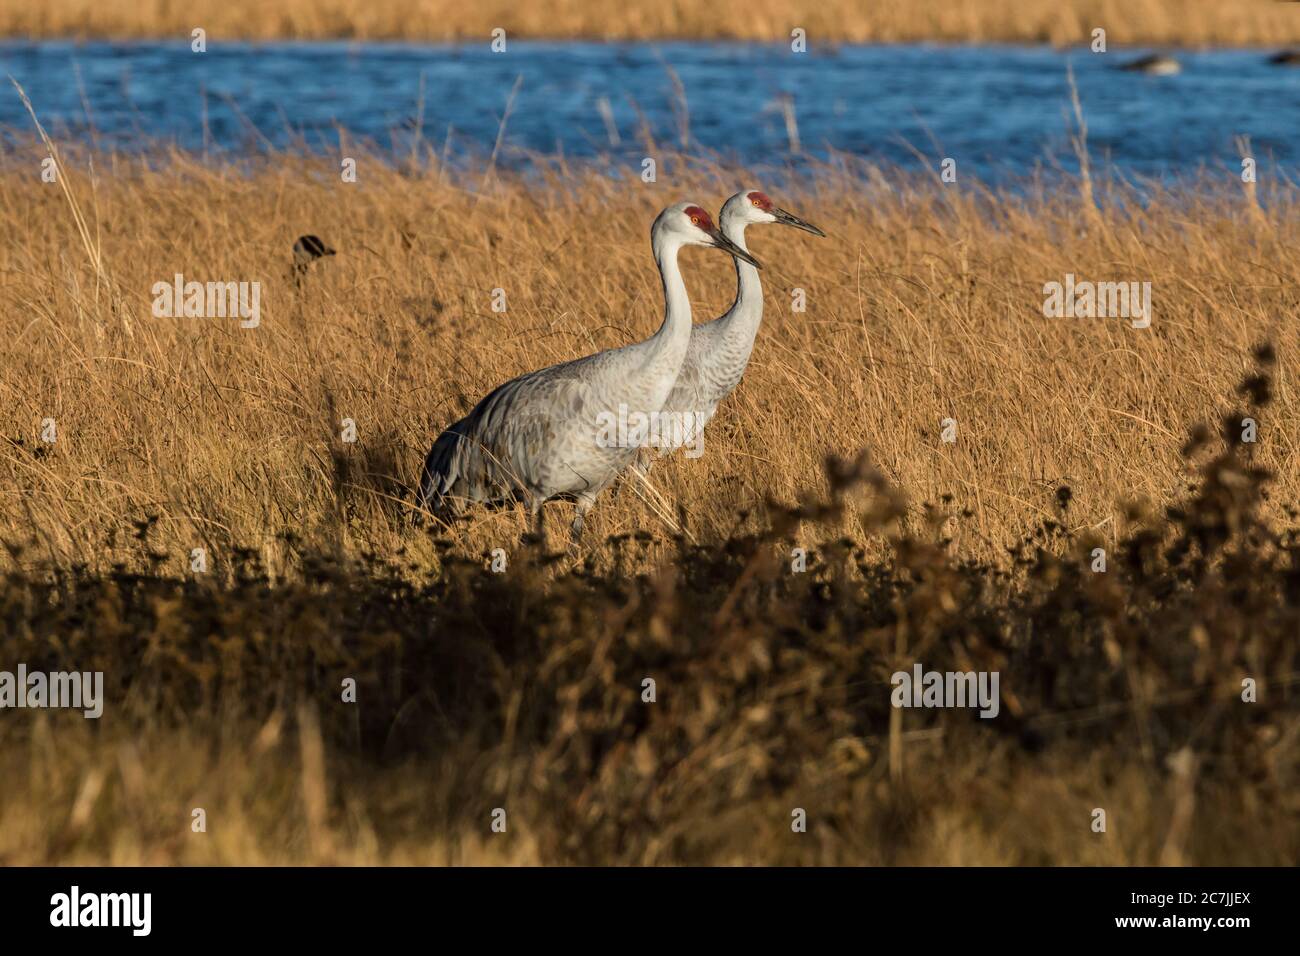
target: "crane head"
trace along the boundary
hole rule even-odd
[[[794,227],[824,238],[825,233],[814,225],[775,205],[767,194],[761,191],[747,189],[734,194],[722,208],[721,219],[724,226],[775,223]]]
[[[759,262],[747,252],[725,237],[715,224],[709,213],[701,206],[692,202],[682,202],[663,210],[651,231],[656,242],[660,236],[674,238],[679,245],[698,245],[722,249],[736,258],[748,263],[756,268],[761,268]]]

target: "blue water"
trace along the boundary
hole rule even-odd
[[[1073,170],[1067,63],[1073,67],[1095,161],[1126,174],[1162,177],[1241,167],[1235,137],[1248,135],[1262,171],[1300,159],[1300,70],[1271,66],[1262,51],[1181,52],[1182,74],[1155,78],[1114,69],[1136,53],[990,46],[844,46],[794,55],[786,46],[720,43],[603,44],[510,42],[507,53],[492,53],[486,44],[447,46],[359,43],[212,44],[204,55],[192,53],[187,41],[174,43],[0,42],[0,70],[22,82],[46,128],[60,137],[134,150],[163,139],[190,149],[235,155],[277,146],[337,151],[341,131],[395,155],[408,156],[417,130],[431,151],[477,163],[493,149],[513,87],[519,82],[498,158],[503,165],[527,164],[530,154],[634,163],[649,154],[646,134],[662,147],[681,148],[686,126],[688,150],[759,165],[795,163],[783,102],[791,106],[804,154],[824,159],[832,150],[908,168],[953,157],[960,171],[995,181],[1058,166]],[[15,91],[7,84],[0,91],[0,136],[11,139],[33,130]],[[689,120],[674,87],[672,72],[680,79]]]

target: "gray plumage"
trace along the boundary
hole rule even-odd
[[[662,408],[661,419],[670,416],[682,424],[673,439],[660,443],[660,454],[668,454],[677,448],[700,440],[699,432],[714,416],[720,403],[735,389],[744,375],[762,319],[763,301],[761,283],[757,270],[742,260],[736,259],[737,294],[732,306],[722,317],[695,326],[675,384]],[[745,249],[745,228],[751,224],[781,223],[821,236],[826,235],[815,226],[775,206],[765,194],[757,190],[741,190],[724,203],[719,219],[722,234],[739,248]],[[652,459],[646,459],[637,466],[645,474]]]
[[[631,461],[639,445],[623,441],[616,425],[620,418],[657,414],[672,389],[691,337],[691,308],[676,258],[684,245],[716,246],[754,261],[721,235],[706,212],[696,204],[687,202],[664,209],[651,228],[652,247],[663,281],[666,316],[658,331],[649,339],[522,375],[496,388],[437,438],[426,458],[417,503],[444,520],[460,515],[469,504],[499,504],[521,500],[536,517],[546,499],[566,497],[577,501],[573,533],[580,533],[585,515],[598,496]]]

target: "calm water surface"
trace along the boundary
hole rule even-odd
[[[22,82],[46,128],[62,136],[136,150],[161,140],[216,153],[239,153],[306,142],[312,149],[337,150],[340,130],[402,156],[408,153],[417,128],[431,148],[464,162],[480,162],[492,149],[513,88],[517,87],[501,146],[500,162],[520,166],[534,153],[632,164],[647,154],[646,137],[664,146],[681,147],[753,164],[799,163],[792,151],[792,118],[804,154],[822,158],[832,150],[912,168],[952,156],[960,169],[994,181],[1071,163],[1068,66],[1072,64],[1095,158],[1133,176],[1166,176],[1241,167],[1235,137],[1248,136],[1262,168],[1293,165],[1300,155],[1300,70],[1267,65],[1265,51],[1181,52],[1182,74],[1155,78],[1114,69],[1135,53],[992,46],[844,46],[793,55],[786,46],[718,43],[595,44],[511,42],[507,53],[493,54],[486,45],[434,46],[365,43],[211,44],[206,54],[194,54],[187,43],[0,42],[0,70]],[[30,133],[31,125],[14,90],[0,88],[0,125],[6,138]]]

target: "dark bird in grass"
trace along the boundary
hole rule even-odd
[[[301,279],[313,261],[328,256],[332,256],[336,254],[335,250],[326,244],[317,236],[311,234],[298,237],[293,246],[293,254],[292,277],[296,286],[300,285]]]
[[[312,261],[325,256],[332,256],[336,254],[335,250],[327,245],[316,235],[305,235],[298,238],[293,245],[293,253],[295,265],[299,268],[303,268]]]
[[[1150,54],[1121,65],[1117,69],[1127,72],[1136,72],[1156,76],[1174,75],[1181,72],[1181,65],[1177,60],[1170,56],[1162,54]]]
[[[1300,49],[1292,49],[1279,52],[1269,57],[1267,62],[1274,65],[1293,67],[1300,67]]]

